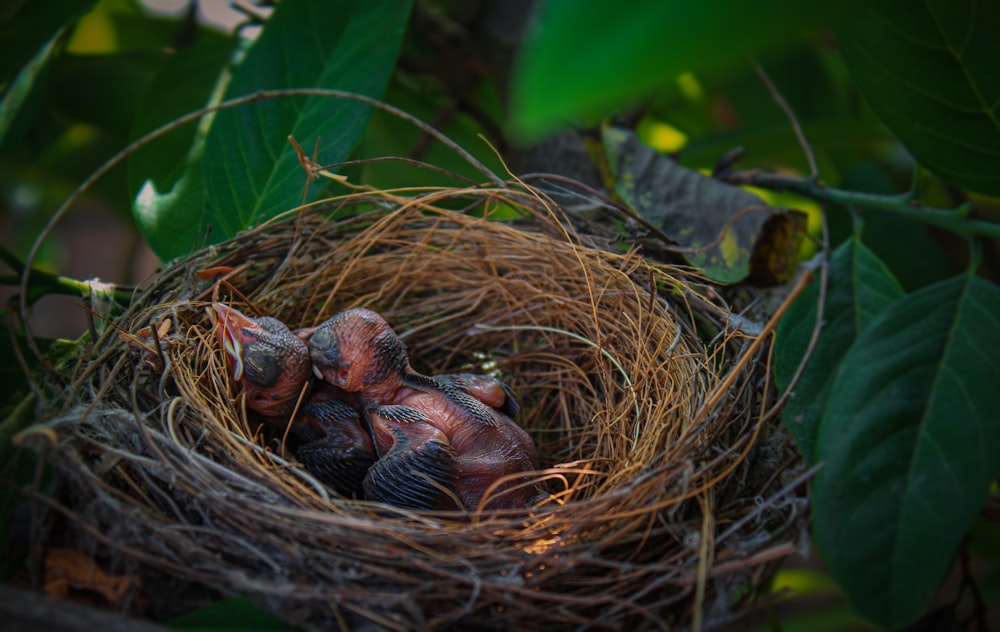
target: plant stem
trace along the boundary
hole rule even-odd
[[[110,284],[82,281],[35,269],[32,273],[32,282],[27,291],[29,304],[48,294],[58,294],[82,297],[92,293],[103,294],[119,302],[128,303],[133,299],[130,291]],[[0,285],[19,285],[24,268],[24,264],[7,248],[0,246],[0,260],[7,264],[14,271],[15,275],[0,275]]]
[[[973,208],[970,202],[953,209],[942,209],[914,203],[911,192],[899,195],[882,195],[842,190],[824,186],[815,179],[787,176],[750,170],[730,173],[723,178],[729,183],[756,186],[772,190],[791,191],[817,201],[834,203],[846,206],[892,213],[916,221],[943,229],[965,237],[977,236],[995,238],[1000,238],[1000,224],[971,218],[970,214]]]

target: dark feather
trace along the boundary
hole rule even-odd
[[[490,426],[497,426],[498,423],[491,412],[491,408],[452,382],[439,382],[433,378],[410,371],[404,378],[405,383],[414,388],[439,392],[452,402],[461,408],[477,421]]]
[[[375,460],[372,454],[362,449],[352,447],[345,450],[341,447],[324,441],[319,441],[300,446],[296,451],[296,455],[308,471],[325,484],[333,488],[337,493],[346,497],[362,498],[363,493],[362,483]]]
[[[312,474],[344,496],[362,498],[362,482],[369,468],[376,460],[366,432],[360,425],[360,420],[356,411],[346,403],[334,399],[311,403],[304,407],[299,421],[292,426],[293,435],[305,443],[296,450],[297,457]]]
[[[406,509],[456,509],[452,496],[457,476],[456,454],[451,446],[431,440],[415,448],[393,450],[371,467],[363,484],[366,498]]]
[[[465,391],[469,395],[470,387],[470,380],[490,380],[502,389],[506,396],[503,404],[499,407],[494,407],[497,411],[513,419],[520,413],[520,406],[516,399],[512,390],[507,384],[496,378],[486,375],[477,375],[461,373],[445,374],[432,376],[433,380],[439,384],[442,392],[449,392],[453,390]]]

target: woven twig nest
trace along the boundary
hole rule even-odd
[[[763,411],[768,407],[766,362],[751,338],[726,327],[727,313],[703,283],[683,270],[647,260],[611,241],[579,234],[527,188],[439,192],[414,201],[382,192],[355,194],[258,229],[172,264],[76,365],[70,384],[53,393],[44,432],[27,433],[58,440],[46,453],[71,482],[72,515],[80,537],[110,554],[124,573],[189,580],[229,594],[248,595],[296,624],[321,627],[415,629],[443,627],[542,628],[666,626],[696,622],[719,606],[735,607],[758,589],[774,561],[791,550],[800,513],[797,503],[758,504],[779,492],[783,460]],[[204,306],[219,299],[249,314],[276,315],[292,327],[313,325],[350,306],[378,310],[405,340],[414,369],[429,374],[460,371],[492,372],[511,384],[523,409],[518,420],[538,445],[548,500],[524,510],[428,513],[338,498],[297,465],[278,434],[252,420],[233,388]],[[436,209],[439,200],[472,200],[480,216]],[[488,217],[512,210],[521,217],[513,222]]]

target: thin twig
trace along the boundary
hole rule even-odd
[[[794,374],[777,401],[763,416],[762,422],[768,421],[780,412],[788,398],[792,396],[795,388],[805,371],[809,361],[814,353],[825,325],[824,319],[829,281],[829,271],[831,255],[827,209],[825,204],[821,204],[820,212],[821,224],[820,244],[823,258],[821,262],[815,321],[807,346]],[[795,113],[773,83],[761,65],[755,62],[754,66],[757,73],[777,104],[785,114],[807,159],[810,169],[810,175],[801,181],[815,185],[820,177],[814,150],[806,137]],[[810,276],[810,272],[805,272],[803,276]]]
[[[702,515],[702,527],[700,533],[695,595],[693,604],[692,621],[692,632],[701,632],[703,623],[704,605],[708,570],[714,566],[715,549],[716,545],[714,537],[715,519],[713,510],[714,496],[712,489],[707,489],[704,494],[698,497]]]
[[[477,183],[470,178],[450,170],[419,160],[407,157],[397,156],[380,156],[375,157],[350,160],[330,165],[325,166],[326,169],[340,169],[352,166],[383,163],[388,162],[409,165],[429,171],[439,173],[455,180],[474,187]]]
[[[754,68],[759,77],[766,87],[774,100],[786,115],[789,121],[792,126],[799,143],[805,154],[810,168],[810,179],[818,178],[819,172],[814,150],[805,137],[803,130],[794,112],[781,93],[776,88],[767,73],[759,63],[755,62]]]
[[[760,516],[763,511],[769,509],[774,509],[778,501],[791,495],[797,487],[809,480],[825,466],[825,462],[820,462],[799,475],[766,501],[759,504],[754,511],[748,513],[735,522],[716,538],[716,543],[721,543],[737,532],[750,521]]]

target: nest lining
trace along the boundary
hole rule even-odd
[[[724,585],[707,581],[711,559],[726,559],[752,589],[751,573],[772,558],[755,560],[799,515],[792,505],[717,542],[715,534],[753,509],[753,499],[775,491],[779,462],[749,490],[733,474],[746,473],[762,406],[760,365],[752,363],[723,393],[717,387],[745,341],[721,328],[725,311],[713,303],[697,279],[682,270],[654,263],[597,238],[581,237],[555,214],[512,192],[477,192],[488,210],[501,201],[525,214],[519,223],[483,219],[380,193],[344,199],[342,205],[373,204],[377,210],[336,221],[312,211],[254,231],[179,261],[149,288],[79,365],[70,387],[50,402],[60,443],[50,456],[74,484],[75,516],[85,534],[133,564],[254,598],[300,625],[425,629],[447,625],[496,626],[612,627],[640,622],[661,626],[690,618],[695,600]],[[463,370],[496,372],[513,387],[524,410],[517,420],[536,440],[550,500],[526,511],[489,511],[470,514],[415,512],[335,498],[298,466],[278,436],[253,421],[235,394],[203,308],[214,297],[246,312],[278,316],[292,327],[314,325],[346,307],[363,306],[379,311],[407,343],[413,368],[429,374]],[[709,347],[697,335],[699,324],[714,323],[722,332]]]

